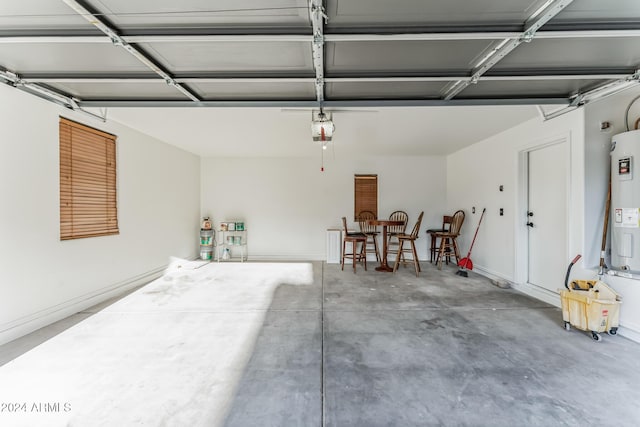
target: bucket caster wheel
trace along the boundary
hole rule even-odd
[[[566,322],[565,320],[564,325],[565,330],[569,331],[571,329],[571,325],[570,322]]]
[[[617,330],[618,328],[616,327],[614,327],[612,328],[608,331],[609,336],[610,335],[617,335]]]
[[[601,341],[602,339],[602,337],[597,333],[592,331],[592,336],[593,340],[597,341]]]

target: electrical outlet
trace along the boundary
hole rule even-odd
[[[474,208],[476,207],[472,207],[472,214],[475,214],[476,209]]]
[[[502,185],[499,186],[499,191],[502,192],[504,191],[504,186]]]
[[[500,216],[503,216],[504,215],[504,211],[503,208],[500,208],[499,213]]]

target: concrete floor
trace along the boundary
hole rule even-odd
[[[500,289],[473,272],[466,279],[456,275],[453,265],[439,271],[426,262],[418,279],[409,266],[393,274],[360,269],[355,275],[350,268],[316,262],[314,266],[314,286],[281,286],[277,289],[225,422],[227,426],[411,426],[415,425],[440,426],[559,426],[636,426],[640,417],[640,345],[619,336],[605,336],[597,343],[581,330],[564,331],[560,310],[509,289]],[[0,364],[95,311],[90,310],[0,348]]]
[[[112,298],[97,305],[40,329],[6,344],[0,346],[0,367],[33,348],[52,338],[76,324],[98,312],[104,308],[121,299],[138,289],[134,288],[114,298]]]

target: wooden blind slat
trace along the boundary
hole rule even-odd
[[[62,240],[118,234],[116,191],[116,157],[115,136],[61,117],[60,124],[60,230]]]

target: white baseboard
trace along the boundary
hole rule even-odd
[[[622,325],[621,323],[618,333],[620,335],[635,342],[640,343],[640,326],[632,324],[626,324]]]
[[[513,288],[525,294],[542,301],[559,308],[561,307],[561,302],[559,294],[527,283],[521,284],[514,283],[516,284],[512,284]]]
[[[21,337],[48,325],[82,311],[136,287],[149,282],[161,276],[167,266],[163,266],[155,269],[113,284],[87,294],[82,295],[4,324],[0,325],[0,345]]]
[[[486,268],[482,266],[474,266],[473,271],[479,274],[492,280],[498,280],[505,281],[511,284],[513,279],[509,277],[502,274]]]
[[[559,294],[532,285],[527,283],[515,283],[512,278],[485,268],[481,266],[476,266],[474,269],[477,273],[486,277],[492,280],[500,280],[508,282],[512,288],[527,295],[552,305],[558,307],[562,306],[561,305]]]

